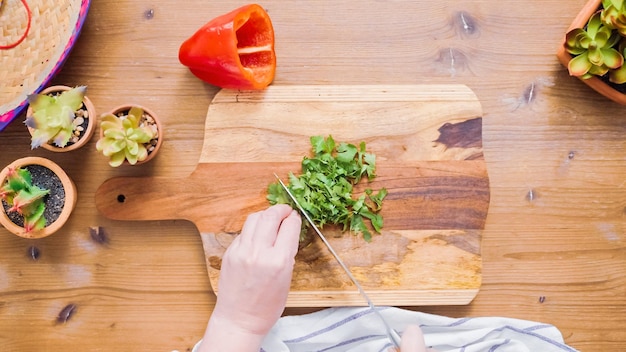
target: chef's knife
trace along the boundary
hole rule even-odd
[[[278,181],[302,214],[312,227],[345,272],[357,288],[361,295],[366,301],[371,310],[377,315],[385,326],[388,337],[393,344],[399,351],[401,339],[397,332],[389,325],[377,309],[360,284],[353,275],[349,269],[334,250],[323,234],[312,220],[306,211],[304,210],[295,197],[288,188],[278,176],[279,175],[274,174]]]

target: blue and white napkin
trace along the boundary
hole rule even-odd
[[[566,345],[559,330],[552,325],[516,319],[495,317],[451,318],[391,307],[378,307],[380,312],[388,323],[401,334],[407,325],[414,324],[420,326],[424,334],[426,345],[440,352],[576,352],[576,350]],[[262,352],[309,352],[313,351],[344,352],[385,352],[392,346],[385,333],[385,329],[380,320],[369,308],[331,308],[308,314],[296,316],[287,316],[280,318],[262,343]]]

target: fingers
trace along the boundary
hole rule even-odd
[[[249,215],[242,229],[241,236],[241,241],[247,243],[266,247],[270,247],[274,246],[278,233],[282,223],[293,211],[289,205],[285,204],[277,204],[266,209]],[[289,223],[293,223],[293,219],[287,222]]]
[[[295,257],[298,250],[301,226],[301,218],[297,211],[291,210],[289,214],[282,222],[274,245],[276,248],[283,249],[289,252],[289,257]]]
[[[423,335],[421,329],[416,325],[409,325],[403,333],[401,341],[401,352],[426,352],[426,348]]]
[[[237,238],[242,242],[249,244],[251,243],[255,233],[258,221],[260,216],[260,212],[256,212],[251,214],[247,217],[240,234]]]

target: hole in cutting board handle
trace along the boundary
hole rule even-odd
[[[126,199],[126,196],[122,194],[119,194],[117,197],[117,201],[120,203],[124,203]]]

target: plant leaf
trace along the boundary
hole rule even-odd
[[[626,66],[621,66],[621,67],[615,70],[611,70],[609,73],[609,77],[610,81],[614,83],[621,84],[626,83]]]
[[[602,63],[608,67],[608,68],[613,69],[618,68],[622,66],[624,62],[624,59],[622,55],[616,50],[612,48],[608,48],[606,49],[601,49],[601,52],[604,59]]]
[[[592,65],[588,59],[588,55],[586,51],[585,53],[573,58],[568,64],[568,70],[571,76],[581,76],[587,73],[591,69]]]
[[[48,142],[54,135],[53,133],[57,133],[59,129],[51,130],[42,130],[36,129],[38,130],[34,130],[31,139],[31,149],[34,149]]]
[[[27,99],[29,104],[33,110],[33,111],[44,110],[48,107],[54,104],[55,100],[54,98],[45,94],[32,94],[27,96]]]
[[[136,128],[139,127],[139,122],[141,119],[144,113],[143,109],[139,107],[135,106],[133,106],[128,113],[128,119],[132,122],[132,126]]]
[[[113,167],[117,167],[121,165],[124,161],[125,159],[125,155],[124,151],[121,151],[109,156],[109,165]]]
[[[73,111],[78,110],[82,105],[83,100],[86,92],[86,86],[79,86],[63,92],[57,96],[58,103],[62,106],[66,106]]]
[[[121,151],[125,149],[127,141],[124,139],[117,139],[119,140],[114,140],[110,143],[105,143],[102,151],[104,156],[109,156],[109,157],[117,154]]]
[[[139,151],[138,149],[137,159],[138,161],[142,161],[146,159],[148,155],[147,149],[143,145],[139,145]]]
[[[129,149],[124,149],[125,157],[127,161],[128,161],[130,165],[134,165],[137,163],[138,159],[137,154],[132,154]]]

